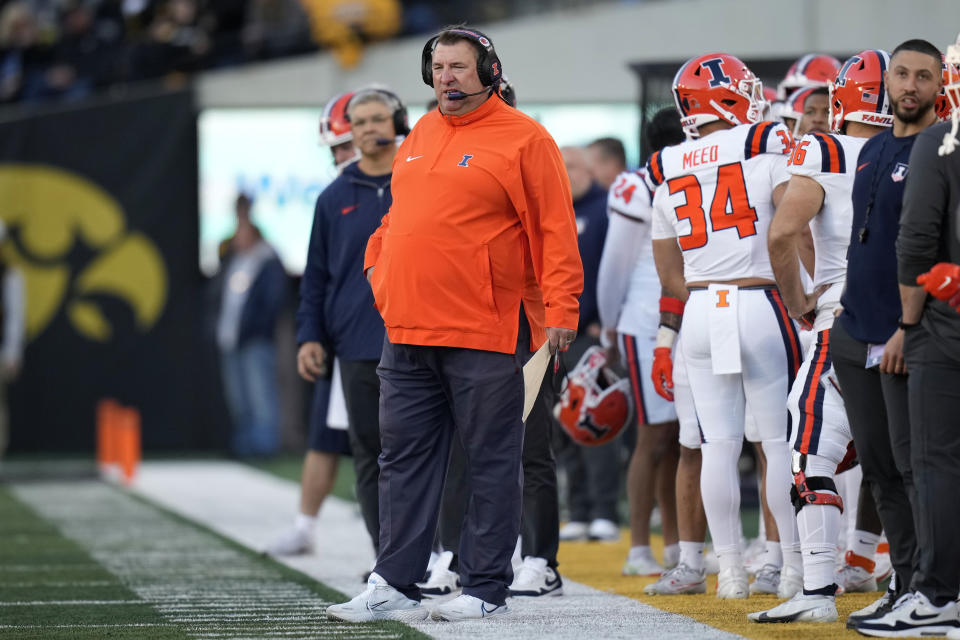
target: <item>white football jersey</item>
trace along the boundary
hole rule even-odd
[[[645,179],[645,169],[620,173],[614,182],[608,194],[608,215],[625,217],[636,223],[635,234],[629,239],[638,245],[635,262],[631,265],[618,265],[630,269],[629,281],[616,327],[619,333],[642,337],[648,334],[655,335],[659,321],[658,301],[660,296],[660,284],[653,258],[651,228],[653,214],[652,203],[652,194]]]
[[[774,211],[772,196],[775,186],[787,180],[785,157],[791,146],[791,136],[784,124],[765,121],[716,131],[702,138],[687,141],[652,155],[647,166],[647,179],[655,189],[652,239],[675,238],[683,251],[686,282],[709,281],[719,282],[752,277],[774,280],[767,249],[768,230]]]
[[[824,199],[821,209],[810,224],[815,250],[814,285],[831,284],[842,284],[845,280],[847,264],[846,255],[850,239],[853,214],[852,203],[852,192],[858,156],[867,138],[819,133],[812,133],[802,137],[791,156],[788,170],[791,175],[802,175],[814,180],[824,189]]]

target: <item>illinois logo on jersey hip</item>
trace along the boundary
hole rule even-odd
[[[908,164],[898,162],[894,168],[891,174],[891,179],[895,182],[900,182],[905,179],[908,171]]]
[[[474,157],[473,155],[465,154],[464,154],[462,159],[457,165],[457,166],[462,167],[469,167],[468,161]]]

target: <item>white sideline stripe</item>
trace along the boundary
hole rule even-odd
[[[65,569],[75,569],[87,571],[92,568],[99,569],[103,568],[97,563],[72,563],[70,564],[28,564],[20,565],[14,564],[8,565],[4,565],[4,571],[61,571]]]
[[[151,604],[143,600],[60,600],[58,601],[0,601],[0,607],[23,606],[39,606],[52,605],[56,606],[73,605],[128,605],[137,604],[147,605]]]
[[[44,587],[48,588],[79,587],[103,587],[107,586],[111,587],[118,586],[122,586],[113,581],[101,580],[103,581],[55,581],[49,582],[43,581],[21,582],[5,582],[1,585],[6,588],[21,588]]]
[[[327,634],[322,609],[327,603],[312,591],[207,532],[173,518],[150,504],[145,504],[125,492],[96,481],[13,484],[12,492],[87,552],[96,562],[86,566],[109,572],[141,599],[132,602],[150,607],[165,620],[155,626],[178,629],[193,637],[221,636],[287,639],[291,636],[380,638],[384,635],[359,628],[339,630],[330,624],[332,634]],[[290,601],[259,614],[255,611],[283,596]],[[309,602],[298,611],[290,609],[290,602]],[[113,605],[130,601],[114,600],[103,603]],[[63,628],[87,628],[82,624]],[[123,628],[129,625],[110,625]]]
[[[21,625],[0,624],[0,629],[20,630],[35,629],[74,629],[97,628],[176,628],[176,624],[156,623],[119,623],[115,624],[65,624]]]
[[[299,485],[238,463],[223,461],[171,461],[143,463],[132,490],[165,508],[197,522],[251,549],[262,550],[280,533],[291,526],[299,504]],[[547,637],[558,640],[580,640],[584,638],[629,639],[652,636],[660,640],[691,637],[724,640],[740,637],[683,616],[662,611],[642,602],[565,580],[563,597],[510,599],[512,615],[452,624],[427,621],[410,625],[439,640],[500,640]],[[365,589],[360,576],[372,567],[375,556],[357,506],[332,496],[326,499],[319,515],[314,554],[277,560],[351,597]],[[426,604],[428,609],[440,600]]]

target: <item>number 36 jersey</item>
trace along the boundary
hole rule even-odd
[[[774,188],[787,179],[787,156],[792,142],[790,132],[783,124],[765,121],[716,131],[702,138],[690,140],[653,154],[648,162],[646,174],[651,189],[655,190],[652,234],[653,240],[675,238],[683,253],[686,282],[709,281],[720,282],[743,278],[774,279],[767,248],[768,231],[774,211],[772,196]]]

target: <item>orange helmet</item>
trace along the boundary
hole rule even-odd
[[[587,349],[576,366],[568,375],[556,409],[557,419],[573,441],[586,446],[596,446],[612,441],[622,432],[632,417],[632,407],[629,379],[620,377],[606,367],[607,361],[604,349],[595,346]]]
[[[940,121],[946,121],[950,119],[952,112],[960,106],[960,69],[946,61],[945,56],[942,68],[942,82],[943,86],[935,102],[935,110]],[[950,92],[948,95],[948,86]]]
[[[347,92],[338,95],[331,99],[324,108],[320,121],[320,143],[332,147],[352,140],[352,133],[349,121],[346,116],[346,108],[355,92]]]
[[[831,56],[822,54],[806,54],[796,61],[789,69],[786,75],[779,85],[777,91],[779,99],[784,99],[797,89],[810,86],[827,86],[836,76],[841,66],[840,61]]]
[[[681,115],[681,123],[688,136],[698,137],[697,128],[711,122],[722,120],[734,125],[759,122],[764,104],[762,83],[744,63],[732,55],[720,53],[714,53],[693,58],[680,67],[673,81],[673,89],[676,106]]]
[[[780,114],[781,118],[790,118],[798,121],[802,118],[804,111],[804,103],[811,93],[819,87],[815,86],[810,86],[793,91],[788,98]]]
[[[830,122],[831,132],[840,133],[845,122],[860,122],[876,126],[890,127],[894,122],[883,76],[889,65],[890,56],[885,50],[873,49],[860,52],[847,60],[838,73],[836,78],[829,86]]]

